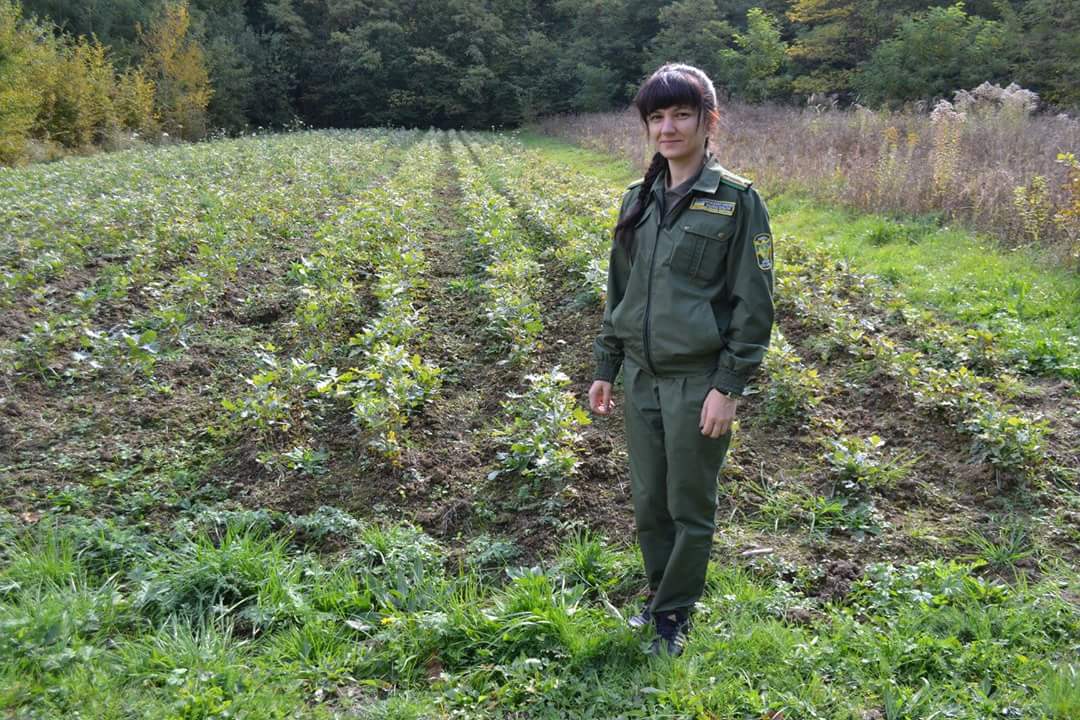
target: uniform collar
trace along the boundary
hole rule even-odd
[[[707,151],[705,162],[696,181],[690,189],[691,194],[697,192],[708,194],[714,194],[720,186],[721,177],[724,171],[723,167],[712,153]],[[666,167],[654,180],[651,191],[659,200],[665,190],[667,172]]]

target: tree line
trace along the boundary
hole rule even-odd
[[[815,94],[843,103],[893,107],[989,82],[1022,84],[1056,109],[1080,108],[1080,82],[1075,71],[1080,52],[1080,5],[1073,0],[970,0],[966,3],[907,0],[161,0],[0,0],[0,159],[11,161],[27,138],[73,147],[102,142],[119,131],[198,138],[215,129],[235,131],[300,122],[318,126],[511,126],[550,113],[609,110],[626,105],[643,76],[664,61],[680,60],[703,66],[725,95],[748,101],[802,102]]]

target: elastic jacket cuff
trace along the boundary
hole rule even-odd
[[[742,377],[722,368],[718,368],[713,374],[711,382],[711,386],[725,393],[729,393],[738,396],[742,395],[747,381]]]
[[[619,372],[621,366],[621,362],[608,362],[602,361],[597,363],[594,375],[594,380],[601,380],[613,383]]]

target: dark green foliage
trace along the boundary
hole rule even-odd
[[[207,129],[232,132],[305,123],[318,126],[352,127],[384,125],[482,128],[517,125],[553,113],[614,110],[629,104],[643,77],[664,62],[688,62],[704,67],[722,93],[753,102],[772,100],[800,102],[816,91],[878,107],[947,96],[985,82],[1016,82],[1038,93],[1051,105],[1066,110],[1080,106],[1080,88],[1074,68],[1080,49],[1080,13],[1072,0],[977,0],[949,5],[947,0],[615,0],[528,2],[524,0],[413,0],[407,3],[345,0],[190,0],[191,35],[203,52],[213,91],[206,111]],[[69,3],[56,0],[22,0],[23,11],[68,38],[92,34],[107,47],[118,72],[145,64],[137,27],[149,28],[168,0]]]
[[[712,79],[717,88],[730,88],[732,71],[737,64],[737,54],[734,50],[735,27],[720,16],[716,0],[679,0],[662,9],[660,13],[661,28],[657,35],[650,41],[648,54],[642,66],[643,71],[650,72],[663,63],[676,60],[700,66]]]
[[[1072,0],[1029,0],[1023,4],[1019,17],[1019,28],[1015,20],[1010,25],[1010,39],[1017,43],[1017,82],[1040,92],[1044,100],[1062,107],[1076,108],[1080,105],[1080,85],[1077,81],[1077,60],[1080,56],[1080,5]]]
[[[73,36],[93,35],[110,46],[117,56],[129,60],[135,56],[137,43],[136,24],[148,26],[159,3],[136,0],[84,0],[78,3],[67,0],[23,0],[22,5],[26,15],[49,20],[61,30]]]
[[[207,40],[206,47],[207,59],[214,93],[210,100],[208,111],[212,125],[230,130],[241,130],[247,125],[256,101],[256,72],[263,54],[263,49],[251,28],[245,24],[242,14],[234,13],[218,23],[220,32]]]
[[[853,81],[863,100],[873,105],[901,103],[908,100],[948,96],[955,90],[972,88],[984,81],[1007,82],[1010,68],[1007,55],[1008,39],[1003,24],[966,13],[962,2],[947,8],[933,8],[904,22],[893,37],[879,45]]]

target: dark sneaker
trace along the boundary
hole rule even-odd
[[[656,636],[650,648],[650,654],[655,656],[665,654],[673,657],[681,655],[685,646],[690,625],[689,614],[684,610],[667,611],[655,616]]]
[[[627,622],[630,627],[635,629],[647,626],[652,624],[652,616],[650,608],[654,595],[651,593],[646,596],[642,610],[638,613],[628,618]]]

